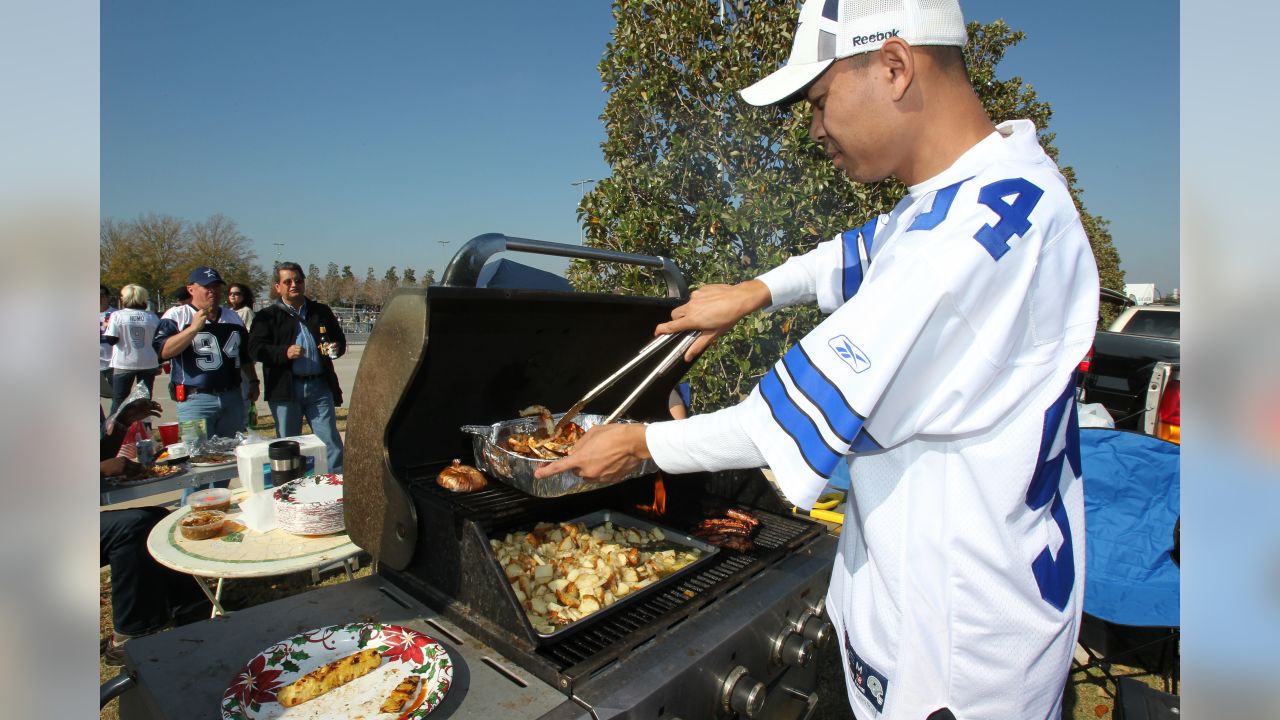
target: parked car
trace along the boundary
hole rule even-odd
[[[1121,304],[1126,307],[1106,331],[1097,331],[1093,346],[1079,367],[1078,395],[1082,402],[1103,404],[1114,420],[1117,428],[1135,430],[1180,443],[1180,307],[1175,305],[1151,305],[1135,306],[1122,294],[1103,288],[1102,301]]]

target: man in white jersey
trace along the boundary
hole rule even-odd
[[[892,210],[751,281],[698,289],[657,332],[704,331],[690,358],[748,313],[814,299],[829,316],[784,356],[741,404],[715,413],[645,426],[610,425],[588,432],[570,456],[540,470],[540,476],[573,469],[590,478],[610,479],[650,457],[668,474],[769,465],[788,501],[810,508],[837,466],[847,462],[853,480],[827,601],[845,665],[850,705],[858,718],[1057,719],[1077,633],[1083,593],[1083,504],[1072,372],[1092,340],[1097,314],[1098,282],[1095,262],[1065,180],[1042,150],[1032,123],[1020,120],[993,125],[969,84],[960,49],[967,36],[956,0],[806,0],[787,65],[741,93],[757,106],[808,99],[815,115],[809,132],[848,176],[859,183],[898,177],[910,191]]]

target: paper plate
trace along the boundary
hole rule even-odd
[[[289,718],[346,718],[354,716],[423,719],[441,703],[452,683],[453,668],[447,652],[439,643],[423,633],[399,626],[374,623],[354,623],[318,628],[277,643],[252,658],[233,678],[221,701],[221,717],[225,720],[263,720],[280,717],[287,712]],[[369,648],[378,649],[382,664],[370,673],[307,702],[285,709],[276,699],[280,690],[310,672],[326,664]],[[401,711],[395,714],[380,714],[379,708],[398,683],[413,674],[421,678],[417,689]]]
[[[324,535],[345,530],[345,520],[343,500],[343,482],[341,474],[324,474],[294,480],[276,489],[273,494],[278,525],[287,532],[305,535]]]

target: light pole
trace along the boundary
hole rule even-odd
[[[281,261],[281,256],[282,250],[284,243],[280,242],[276,242],[272,244],[275,246],[277,255],[276,260],[277,267]]]
[[[580,206],[585,196],[585,184],[598,182],[598,179],[583,179],[576,181],[572,181],[570,186],[577,186],[581,189],[580,198]],[[580,245],[585,242],[585,229],[580,224]]]

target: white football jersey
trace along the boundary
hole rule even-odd
[[[1094,257],[1064,179],[1040,147],[1031,121],[1006,122],[940,175],[913,187],[895,209],[759,277],[771,290],[774,308],[812,299],[831,315],[783,356],[741,405],[698,418],[650,425],[646,438],[659,467],[674,473],[768,464],[791,503],[811,508],[838,464],[849,462],[851,488],[827,603],[844,659],[851,705],[857,718],[920,719],[945,706],[960,720],[984,718],[1057,718],[1077,633],[1083,595],[1084,521],[1074,397],[1074,369],[1092,342],[1097,317],[1098,279]]]
[[[151,312],[135,309],[124,309],[113,312],[109,318],[105,334],[117,339],[110,364],[112,368],[132,370],[148,370],[157,368],[160,363],[158,356],[151,343],[159,324],[159,318]]]

